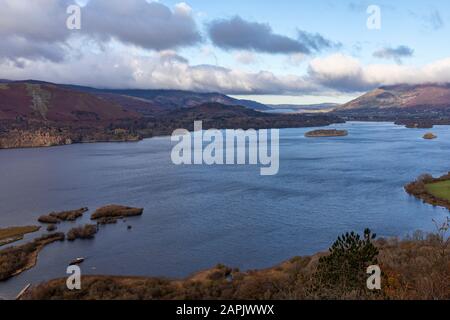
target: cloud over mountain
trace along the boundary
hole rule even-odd
[[[82,19],[81,30],[70,30],[66,29],[67,8],[74,0],[0,0],[0,78],[16,80],[32,78],[63,83],[70,83],[112,88],[157,88],[202,91],[216,91],[228,94],[315,95],[362,92],[383,85],[405,83],[450,82],[450,58],[416,66],[385,64],[364,64],[357,58],[341,53],[325,55],[325,50],[337,48],[341,45],[319,34],[298,30],[295,38],[276,33],[269,24],[247,21],[238,16],[228,19],[212,20],[205,28],[215,47],[208,43],[207,52],[213,65],[205,63],[201,52],[202,37],[196,23],[197,16],[187,4],[181,3],[170,8],[160,3],[143,0],[90,0],[82,9]],[[406,46],[382,48],[373,54],[378,58],[398,61],[413,56],[414,50]],[[284,59],[289,66],[281,68],[270,63]],[[233,50],[231,60],[229,53],[218,49]],[[273,54],[285,54],[281,58]],[[225,62],[226,67],[220,65],[220,61]],[[179,49],[189,47],[186,51]]]
[[[360,92],[369,90],[384,85],[407,84],[438,83],[450,83],[450,58],[435,61],[422,66],[414,66],[394,65],[380,64],[364,65],[355,58],[341,54],[335,54],[324,58],[317,58],[311,61],[308,73],[308,77],[310,81],[322,86],[342,92]]]

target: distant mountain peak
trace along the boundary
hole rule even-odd
[[[336,109],[338,111],[352,111],[372,109],[395,109],[416,110],[439,109],[450,109],[450,84],[446,83],[441,84],[433,83],[415,85],[411,84],[402,84],[387,86],[383,86],[371,91],[352,101],[343,105]]]

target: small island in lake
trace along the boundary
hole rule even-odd
[[[308,132],[305,135],[305,137],[337,137],[346,136],[348,135],[348,131],[344,130],[339,130],[333,129],[329,130],[325,130],[321,129],[323,130],[316,130]]]
[[[93,239],[99,230],[100,225],[116,222],[120,219],[139,216],[143,214],[144,209],[117,205],[110,205],[97,209],[92,215],[92,220],[96,220],[97,224],[89,224],[82,226],[76,226],[68,231],[67,235],[64,233],[52,233],[56,228],[56,223],[70,222],[74,222],[84,215],[83,214],[89,210],[88,208],[59,212],[55,212],[39,217],[39,223],[48,224],[47,231],[51,233],[42,235],[35,239],[20,245],[7,247],[0,251],[0,282],[4,281],[20,274],[27,270],[31,269],[36,265],[39,253],[48,245],[58,241],[63,241],[67,240],[72,242],[78,239]],[[41,226],[25,226],[23,227],[18,227],[0,228],[0,247],[23,239],[26,234],[30,234],[40,230]],[[127,229],[130,230],[132,226],[128,225]],[[83,258],[79,258],[77,261]]]
[[[432,140],[437,139],[437,136],[435,134],[431,133],[426,133],[423,137],[423,139],[428,140]]]

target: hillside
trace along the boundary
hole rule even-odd
[[[151,111],[164,110],[171,110],[181,108],[188,108],[197,106],[206,103],[219,103],[232,106],[237,105],[256,110],[270,110],[269,106],[253,101],[236,99],[220,93],[205,93],[177,90],[145,90],[123,89],[113,90],[115,89],[101,89],[79,86],[68,85],[65,87],[84,92],[88,92],[97,95],[106,95],[111,98],[114,96],[120,96],[133,97],[147,103]],[[133,106],[131,110],[136,110]],[[141,113],[146,111],[141,109]]]
[[[387,109],[400,109],[404,111],[446,110],[450,110],[450,84],[425,84],[421,85],[405,85],[385,86],[369,92],[358,98],[337,108],[336,111],[380,110]]]
[[[16,82],[12,83],[4,82],[0,84],[0,149],[7,148],[37,147],[70,144],[78,142],[109,141],[122,141],[137,140],[138,136],[129,131],[134,123],[139,121],[142,117],[139,113],[125,109],[120,105],[94,95],[72,90],[56,85],[31,81],[29,82]]]
[[[107,125],[118,121],[139,119],[141,117],[138,113],[126,110],[118,104],[102,99],[91,94],[70,90],[56,85],[27,82],[25,83],[4,83],[0,85],[0,120],[14,120],[53,123],[60,125],[65,124],[78,125],[84,122]]]
[[[339,117],[332,115],[301,115],[271,114],[254,110],[248,106],[259,107],[257,102],[237,100],[224,95],[213,93],[209,94],[178,91],[150,90],[102,90],[84,87],[60,85],[38,81],[30,81],[6,82],[0,83],[0,149],[7,148],[36,147],[62,145],[83,142],[110,141],[132,141],[160,135],[169,135],[178,128],[192,129],[195,120],[203,120],[204,128],[233,129],[287,128],[321,126],[342,122]]]
[[[333,274],[322,276],[320,270],[327,264],[326,253],[320,253],[307,257],[296,257],[269,269],[245,271],[220,265],[198,273],[186,279],[175,280],[163,278],[130,277],[122,276],[83,276],[82,290],[67,291],[66,278],[53,280],[32,287],[21,299],[26,300],[122,300],[196,300],[259,300],[263,299],[278,300],[318,300],[322,299],[335,300],[433,300],[450,298],[449,281],[450,271],[448,267],[449,259],[449,247],[442,248],[442,242],[437,235],[424,235],[417,232],[412,239],[400,241],[396,239],[380,239],[374,242],[377,249],[377,262],[383,271],[382,280],[382,290],[370,292],[366,288],[366,268],[361,268],[360,274],[348,271],[350,264],[336,263],[328,270],[334,271]],[[350,260],[348,253],[343,255],[343,261]],[[340,258],[333,258],[332,262]]]

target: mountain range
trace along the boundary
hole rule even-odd
[[[432,84],[412,85],[402,84],[404,85],[384,86],[369,92],[360,97],[341,106],[336,109],[338,111],[354,111],[368,109],[376,109],[380,110],[387,109],[399,109],[415,111],[440,110],[450,109],[450,84]]]
[[[312,105],[287,105],[267,106],[253,101],[236,99],[219,93],[201,93],[173,90],[127,90],[101,89],[71,85],[63,85],[33,80],[23,81],[0,80],[0,148],[45,146],[98,141],[133,141],[158,135],[170,135],[173,130],[180,128],[192,129],[194,120],[202,120],[205,128],[244,128],[286,128],[324,126],[349,120],[392,121],[412,127],[429,127],[435,124],[450,124],[450,84],[434,84],[383,86],[343,105],[326,104]],[[283,108],[295,111],[285,114],[281,113]],[[275,113],[267,112],[275,109]]]
[[[163,90],[120,90],[100,89],[70,85],[62,85],[32,80],[24,81],[13,81],[1,80],[0,85],[0,148],[47,146],[85,142],[104,141],[135,141],[145,137],[170,134],[174,130],[180,128],[191,128],[195,120],[205,121],[205,127],[226,128],[273,128],[323,126],[342,121],[336,115],[326,115],[314,117],[307,115],[270,114],[262,111],[270,108],[254,101],[235,99],[219,93],[198,93],[185,91]]]

